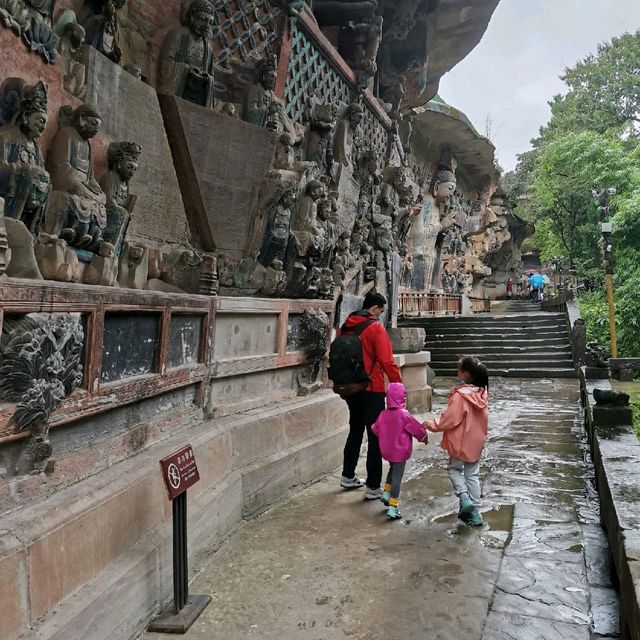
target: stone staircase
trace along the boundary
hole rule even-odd
[[[540,305],[525,301],[501,301],[493,305],[491,314],[468,316],[444,316],[429,318],[408,318],[399,322],[400,326],[423,327],[426,331],[425,349],[431,352],[430,365],[439,376],[455,376],[459,358],[465,355],[475,355],[487,366],[490,375],[525,378],[576,378],[576,371],[573,365],[571,347],[563,313],[545,313],[540,310]]]

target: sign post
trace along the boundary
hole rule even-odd
[[[172,633],[185,633],[206,607],[212,599],[209,595],[190,595],[188,583],[187,520],[187,489],[195,484],[199,479],[199,474],[191,445],[187,445],[161,460],[160,465],[168,496],[172,503],[173,535],[173,579],[174,603],[149,625],[149,631]]]

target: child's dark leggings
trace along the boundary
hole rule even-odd
[[[401,487],[402,479],[404,474],[406,463],[405,461],[401,462],[389,462],[389,468],[384,489],[390,492],[391,499],[389,504],[397,505]]]

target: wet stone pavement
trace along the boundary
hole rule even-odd
[[[380,503],[362,501],[362,490],[346,492],[338,488],[339,472],[299,493],[261,517],[250,522],[224,545],[190,587],[193,593],[211,593],[213,601],[185,636],[186,640],[240,640],[246,638],[292,640],[582,640],[618,637],[618,601],[608,574],[608,545],[599,524],[597,497],[592,486],[592,470],[582,435],[578,381],[494,379],[490,392],[491,411],[490,434],[482,466],[484,527],[475,530],[456,520],[457,506],[446,471],[446,457],[435,436],[427,447],[417,444],[404,482],[400,505],[405,519],[389,522]],[[438,380],[434,411],[443,409],[452,380]],[[165,636],[147,633],[146,640]]]

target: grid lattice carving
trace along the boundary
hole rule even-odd
[[[224,62],[230,58],[238,59],[244,62],[254,61],[276,52],[279,38],[277,19],[281,14],[281,9],[273,4],[268,0],[217,0],[214,6],[216,14],[218,28],[213,39],[214,50],[219,61]]]
[[[340,103],[349,104],[351,100],[351,88],[348,82],[332,67],[327,58],[297,25],[292,29],[291,40],[291,49],[287,76],[284,93],[287,113],[293,120],[302,123],[306,107],[310,98],[314,96],[321,102],[327,104],[332,103],[336,105]]]
[[[380,120],[376,116],[365,102],[364,116],[360,128],[365,147],[370,148],[376,152],[379,158],[386,158],[388,140],[388,132]]]

